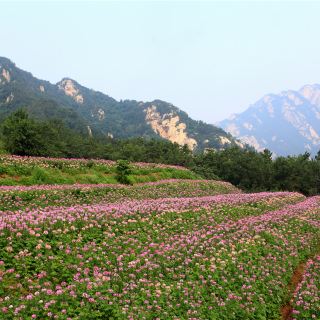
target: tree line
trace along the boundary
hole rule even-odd
[[[77,132],[65,126],[61,120],[40,121],[30,118],[27,112],[23,110],[18,110],[7,118],[1,125],[1,138],[5,150],[11,154],[31,156],[40,156],[76,158],[97,158],[113,160],[123,159],[135,162],[151,162],[186,166],[201,176],[208,179],[220,179],[230,182],[246,191],[274,191],[278,190],[297,191],[307,195],[320,194],[320,150],[317,156],[312,158],[309,153],[295,156],[279,157],[273,159],[271,151],[257,152],[251,149],[242,149],[238,147],[231,147],[224,150],[208,150],[194,155],[186,146],[181,147],[177,144],[161,139],[146,139],[142,138],[122,139],[113,139],[103,136],[92,137]]]

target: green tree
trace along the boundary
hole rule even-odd
[[[27,155],[31,156],[38,155],[42,155],[45,150],[45,143],[43,138],[41,134],[41,126],[33,120],[29,118],[28,113],[24,110],[18,110],[8,117],[4,122],[2,126],[2,133],[4,140],[4,144],[7,151],[13,154],[20,155]]]

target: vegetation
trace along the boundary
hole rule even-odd
[[[223,179],[246,191],[267,191],[280,190],[297,191],[307,195],[320,194],[320,152],[314,159],[307,153],[302,155],[273,158],[270,151],[257,152],[251,149],[244,149],[233,147],[218,151],[211,150],[201,153],[192,154],[186,146],[182,147],[161,139],[152,139],[136,138],[119,140],[98,136],[94,138],[83,135],[66,127],[62,122],[57,120],[43,121],[31,119],[26,111],[20,110],[8,117],[2,126],[2,139],[4,147],[7,152],[20,155],[35,156],[102,159],[117,160],[124,159],[131,162],[147,162],[180,165],[187,167],[205,179]],[[61,177],[56,171],[48,174],[56,179],[49,179],[46,183],[110,183],[115,182],[115,175],[110,175],[108,180],[105,175],[101,179],[101,174],[90,172],[86,179],[84,176],[75,178],[70,175]],[[9,184],[32,184],[33,182],[22,179],[15,183],[13,179],[9,178],[10,174],[3,172],[7,180],[2,180]],[[35,176],[34,183],[45,183],[40,181],[45,179],[40,171],[36,170],[30,175]],[[131,178],[125,183],[144,182],[140,178],[136,180]],[[170,174],[161,178],[173,178]],[[141,176],[138,172],[133,176]]]
[[[126,139],[134,137],[142,137],[146,139],[159,138],[159,135],[155,133],[147,122],[145,110],[154,105],[161,116],[170,114],[179,116],[180,120],[185,123],[188,136],[197,140],[197,147],[200,151],[207,147],[214,148],[223,148],[220,137],[228,138],[235,145],[235,139],[223,130],[213,125],[208,125],[201,121],[196,121],[190,118],[187,114],[171,104],[160,100],[155,100],[151,102],[144,102],[133,100],[124,100],[118,101],[107,95],[87,88],[73,80],[65,78],[56,85],[33,77],[31,73],[26,72],[18,68],[8,59],[0,57],[0,78],[3,69],[10,71],[11,82],[2,81],[0,89],[0,123],[13,112],[24,107],[32,117],[41,120],[56,119],[63,120],[68,128],[87,135],[89,130],[95,136],[102,135],[104,139],[111,133],[117,139]],[[66,95],[64,89],[65,81],[69,81],[83,99],[81,103],[77,103],[72,96]]]
[[[241,193],[239,189],[226,182],[211,180],[198,180],[200,176],[210,179],[225,179],[246,190],[299,190],[308,195],[319,192],[319,171],[320,155],[311,160],[309,154],[292,157],[280,157],[273,160],[270,151],[258,152],[231,147],[225,150],[193,154],[186,148],[165,141],[140,139],[118,140],[85,137],[67,128],[60,122],[31,120],[26,112],[20,111],[7,118],[2,127],[2,140],[7,151],[21,156],[0,155],[0,208],[1,212],[0,229],[0,301],[1,319],[133,319],[137,317],[148,319],[279,319],[284,306],[291,303],[294,308],[291,315],[297,320],[317,318],[319,306],[319,232],[320,196],[306,198],[300,193],[278,192]],[[306,267],[302,280],[293,292],[290,283],[295,270],[304,263]],[[140,163],[147,160],[156,163]],[[69,159],[79,156],[83,159]]]
[[[130,184],[156,181],[166,179],[199,179],[200,176],[191,171],[181,167],[176,166],[151,164],[140,163],[131,165],[129,170],[112,161],[76,159],[40,158],[26,157],[13,157],[4,155],[0,157],[0,185],[24,185],[28,186],[35,185],[70,184],[113,184],[119,182],[124,183],[128,180]],[[123,163],[123,160],[118,163]],[[124,161],[125,165],[128,162]]]
[[[144,120],[143,106],[133,101],[118,102],[107,96],[81,87],[81,93],[85,95],[84,104],[80,107],[54,85],[38,80],[11,65],[12,81],[0,87],[0,96],[7,97],[14,91],[14,101],[1,105],[0,170],[0,320],[22,319],[76,319],[210,319],[214,320],[259,319],[278,320],[288,308],[287,320],[319,319],[320,299],[319,264],[320,228],[320,196],[307,197],[297,192],[272,192],[244,193],[230,183],[216,180],[223,179],[247,191],[280,190],[298,191],[308,195],[320,193],[320,153],[312,159],[308,153],[299,156],[273,158],[269,151],[260,152],[231,146],[225,150],[191,153],[188,148],[159,139],[150,139],[155,135]],[[189,119],[182,111],[180,117],[203,144],[217,149],[221,130]],[[111,139],[101,134],[110,126],[119,137],[144,136],[131,139]],[[94,114],[96,101],[109,116],[101,123]],[[154,101],[160,113],[167,113],[175,108],[161,101]],[[93,137],[82,131],[88,124],[85,119],[92,121]],[[8,115],[27,101],[28,108]],[[208,135],[216,135],[209,145],[204,142]]]
[[[141,200],[120,198],[116,203],[101,202],[88,205],[73,203],[66,207],[52,207],[7,211],[2,213],[0,227],[0,242],[3,249],[0,253],[0,301],[1,319],[42,319],[53,318],[65,320],[70,319],[174,319],[279,319],[282,305],[290,298],[288,287],[292,275],[299,264],[313,256],[319,243],[319,196],[307,199],[296,193],[281,193],[233,194],[199,197],[186,184],[180,191],[187,191],[190,197],[179,196],[171,199],[163,198],[149,199],[150,192],[136,192]],[[300,316],[295,314],[296,319],[313,319],[319,307],[318,295],[319,286],[312,290],[316,295],[315,303],[309,304],[310,297],[299,292],[304,307]],[[309,267],[311,278],[301,283],[317,285],[317,270]]]
[[[57,120],[43,121],[31,119],[26,110],[19,110],[7,118],[2,126],[2,139],[4,143],[4,148],[10,153],[19,155],[55,157],[108,159],[115,160],[124,159],[135,162],[148,162],[185,165],[192,159],[191,154],[187,147],[182,148],[177,144],[173,144],[164,140],[136,138],[124,140],[116,140],[100,136],[96,138],[92,138],[86,135],[81,135],[75,131],[70,130],[61,122]]]
[[[223,151],[212,151],[198,155],[194,159],[194,171],[206,178],[214,178],[218,177],[248,191],[273,191],[278,190],[297,191],[307,195],[314,195],[320,193],[320,159],[319,155],[312,159],[308,153],[296,156],[280,157],[273,159],[270,151],[266,150],[263,152],[257,152],[250,150],[242,150],[238,148],[230,148]]]
[[[132,172],[131,166],[127,160],[118,160],[116,164],[116,178],[119,183],[124,184],[132,184],[132,182],[130,180],[129,176]]]
[[[211,180],[205,180],[171,179],[154,182],[141,183],[130,186],[115,184],[83,185],[48,185],[5,187],[0,187],[0,211],[8,211],[23,210],[27,208],[32,208],[54,206],[63,206],[84,205],[105,202],[111,203],[136,199],[149,199],[166,198],[202,196],[210,196],[218,194],[239,193],[240,191],[229,183]]]

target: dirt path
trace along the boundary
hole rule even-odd
[[[298,285],[302,280],[305,267],[306,263],[304,262],[305,263],[300,263],[295,270],[288,286],[289,288],[290,296],[291,296]],[[281,319],[284,320],[290,320],[291,318],[293,308],[292,305],[291,301],[287,301],[289,302],[281,308]]]

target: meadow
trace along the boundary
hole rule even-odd
[[[156,176],[158,181],[138,183],[128,186],[111,183],[63,184],[9,185],[0,187],[0,301],[1,319],[218,319],[320,319],[320,284],[319,280],[320,262],[320,196],[309,197],[293,192],[274,192],[244,193],[226,182],[200,179],[184,168],[145,164],[134,164],[135,168],[153,176],[154,172],[184,172],[184,178]],[[83,160],[20,158],[6,157],[8,166],[30,169],[60,170],[61,176],[68,166],[78,172],[94,167],[113,167],[115,163]],[[301,276],[294,284],[293,278],[299,267]]]
[[[0,155],[0,186],[29,185],[44,185],[48,184],[52,185],[71,184],[113,184],[117,183],[116,176],[116,162],[108,160],[50,158],[40,157],[24,157],[8,155]],[[136,183],[151,182],[166,179],[199,179],[198,175],[180,166],[156,164],[144,163],[141,162],[132,164],[132,172],[128,178],[132,184]]]

